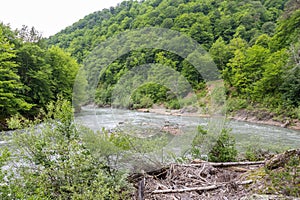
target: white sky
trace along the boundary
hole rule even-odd
[[[66,27],[71,25],[81,19],[85,16],[95,11],[97,11],[114,6],[115,6],[124,0],[5,0],[1,2],[0,11],[0,20],[5,24],[9,24],[13,29],[20,28],[24,25],[31,27],[33,26],[46,37],[53,35]]]

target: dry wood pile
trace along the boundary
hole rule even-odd
[[[185,164],[181,165],[177,164],[173,164],[166,168],[161,169],[138,176],[132,177],[137,183],[137,193],[135,199],[140,200],[174,200],[210,199],[241,199],[249,195],[249,191],[246,189],[248,184],[252,183],[252,180],[248,180],[241,175],[245,174],[248,171],[263,166],[264,162],[213,163],[200,161],[200,163],[192,164]]]

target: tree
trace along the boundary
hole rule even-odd
[[[88,83],[86,79],[86,74],[84,69],[82,68],[80,68],[76,77],[76,79],[74,83],[73,92],[73,96],[72,100],[75,111],[80,111],[81,107],[88,99],[87,97],[89,96],[86,91]]]
[[[65,98],[71,100],[72,93],[72,89],[74,84],[74,81],[78,71],[79,67],[79,66],[75,59],[74,59],[67,53],[58,47],[51,47],[46,53],[46,61],[49,65],[52,71],[51,78],[50,76],[51,86],[51,91],[56,97],[59,93],[60,94]]]
[[[283,17],[287,19],[288,18],[292,15],[293,15],[293,14],[295,11],[300,9],[300,4],[299,0],[289,0],[285,5],[284,10]]]
[[[24,25],[23,25],[21,29],[17,31],[18,36],[23,40],[21,41],[33,43],[38,43],[42,38],[42,34],[33,27],[29,28],[28,26]]]
[[[286,65],[287,70],[283,72],[283,77],[282,75],[283,82],[280,88],[280,90],[283,94],[282,93],[283,97],[287,104],[291,105],[296,106],[296,107],[300,105],[300,53],[300,44],[299,42],[292,45],[289,52],[290,56]]]
[[[262,26],[262,32],[270,36],[273,36],[275,32],[276,24],[273,22],[269,22],[271,21],[264,23]]]
[[[264,64],[266,59],[269,55],[269,50],[262,47],[258,45],[254,45],[245,51],[237,50],[235,52],[235,57],[229,60],[228,66],[223,72],[224,78],[229,81],[230,85],[234,87],[239,95],[244,95],[249,96],[252,92],[254,83],[262,78],[262,74],[264,70],[262,67]]]
[[[7,39],[3,33],[2,27],[0,25],[0,112],[1,110],[0,118],[2,121],[4,117],[5,118],[22,111],[27,111],[31,109],[32,105],[26,102],[22,96],[20,92],[24,89],[24,85],[20,82],[20,78],[17,74],[17,70],[18,66],[14,60],[16,53],[14,49],[14,45],[10,44]]]
[[[213,42],[214,38],[213,33],[212,35],[211,30],[209,18],[207,18],[203,17],[200,23],[198,22],[193,24],[191,28],[189,33],[191,37],[199,43],[207,50],[210,48]]]
[[[284,67],[286,64],[288,56],[285,49],[282,50],[277,52],[272,53],[271,55],[266,58],[266,62],[262,66],[263,71],[261,75],[263,77],[257,81],[253,84],[254,86],[252,94],[255,98],[257,100],[262,99],[262,100],[267,96],[273,97],[271,102],[265,102],[269,104],[269,105],[274,104],[281,100],[280,96],[278,99],[278,95],[280,95],[279,90],[283,82]]]
[[[290,44],[296,42],[298,42],[299,38],[300,30],[300,10],[297,10],[293,12],[289,18],[280,20],[280,21],[277,27],[276,33],[272,39],[272,45],[274,50],[278,50],[282,48],[286,47]]]
[[[169,18],[168,18],[164,19],[164,20],[161,25],[162,28],[167,28],[168,29],[172,28],[174,23],[173,24],[173,19]]]
[[[209,51],[209,52],[219,69],[224,69],[224,68],[227,62],[228,63],[230,56],[230,52],[227,50],[226,49],[227,46],[225,42],[222,37],[219,37],[212,46]]]
[[[18,74],[21,80],[25,87],[23,91],[23,94],[26,98],[28,102],[34,104],[38,107],[42,107],[48,103],[49,103],[52,98],[53,100],[54,94],[51,90],[51,81],[50,81],[52,70],[48,63],[47,65],[45,58],[46,56],[46,51],[37,45],[33,43],[24,43],[23,46],[18,49],[17,54],[17,59],[16,59],[20,66],[18,70]]]
[[[229,54],[229,58],[228,63],[227,63],[225,68],[222,71],[222,76],[226,83],[230,85],[228,86],[233,86],[233,74],[237,73],[235,72],[234,71],[234,66],[231,65],[231,64],[233,60],[235,64],[234,65],[238,68],[243,65],[242,64],[244,57],[245,52],[248,47],[248,43],[244,40],[240,38],[233,38],[227,46],[227,50]]]
[[[284,77],[284,81],[280,89],[283,93],[283,97],[287,102],[287,103],[295,106],[299,106],[300,105],[299,101],[300,103],[300,70],[299,66],[297,66],[287,72]]]

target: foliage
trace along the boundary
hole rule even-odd
[[[260,161],[264,159],[265,159],[266,153],[268,153],[263,151],[265,150],[263,150],[256,145],[251,145],[253,146],[248,146],[245,153],[245,159],[249,161]]]
[[[222,77],[225,81],[229,97],[243,99],[252,104],[259,103],[273,109],[278,108],[287,101],[282,98],[280,87],[283,83],[284,79],[286,60],[288,56],[285,51],[288,46],[298,40],[299,26],[299,14],[297,2],[292,0],[260,1],[226,1],[214,0],[202,1],[198,0],[184,1],[170,1],[166,0],[156,1],[125,1],[113,8],[93,13],[71,26],[51,37],[46,41],[50,45],[57,45],[69,51],[80,63],[102,42],[106,39],[124,31],[150,26],[166,28],[178,31],[189,36],[202,45],[204,49],[209,51],[217,66],[222,72]],[[124,74],[135,67],[148,63],[158,63],[176,70],[184,76],[196,91],[200,90],[203,83],[203,78],[192,65],[177,55],[157,49],[146,49],[141,46],[141,49],[119,56],[106,70],[100,77],[95,101],[101,105],[111,104],[111,92],[114,86]],[[151,97],[147,95],[139,95],[138,101],[143,100],[142,104],[135,99],[133,101],[136,107],[148,107],[157,101],[158,97]],[[173,100],[165,104],[169,107],[178,108],[177,102]],[[93,85],[97,80],[88,79],[88,83]],[[130,42],[124,41],[124,46],[131,46]],[[90,73],[94,73],[95,69],[89,69],[88,78]],[[168,42],[176,45],[176,39]],[[152,85],[152,91],[156,87]],[[96,58],[91,59],[96,62]]]
[[[283,75],[283,79],[284,79],[282,84],[280,87],[281,93],[282,91],[282,96],[286,103],[292,105],[296,107],[298,106],[300,101],[299,97],[300,89],[300,46],[299,42],[298,42],[293,45],[291,45],[290,50],[290,57],[287,64],[288,68],[284,73]]]
[[[61,49],[57,47],[46,48],[44,44],[42,36],[33,28],[29,29],[25,26],[20,30],[14,32],[7,26],[0,24],[0,69],[1,73],[0,78],[0,107],[1,111],[0,118],[1,123],[7,118],[18,113],[22,114],[28,117],[34,117],[38,112],[39,108],[45,107],[46,104],[53,100],[56,100],[57,95],[63,95],[64,98],[71,99],[72,90],[75,77],[77,73],[79,66],[73,58]],[[7,127],[0,127],[2,129]]]
[[[212,133],[209,131],[200,126],[198,126],[198,130],[195,138],[194,139],[192,143],[192,147],[191,152],[193,156],[199,156],[193,158],[199,158],[200,153],[204,148],[204,146],[208,145],[209,142],[208,157],[210,161],[215,162],[223,162],[236,161],[237,154],[237,150],[235,146],[235,141],[234,137],[230,134],[230,129],[226,128],[223,128],[219,134],[217,133]]]
[[[133,93],[131,97],[133,106],[131,107],[136,108],[148,108],[152,107],[153,104],[161,104],[165,103],[166,108],[179,109],[180,105],[178,100],[177,100],[175,95],[169,89],[164,86],[151,82],[146,84],[145,84],[140,87],[136,90]]]
[[[279,23],[277,28],[276,33],[273,38],[272,43],[274,49],[279,49],[284,48],[288,46],[293,43],[298,42],[299,38],[299,34],[300,16],[300,11],[299,9],[292,12],[290,17],[281,19]]]
[[[114,169],[124,170],[131,172],[136,172],[147,171],[153,169],[153,170],[162,165],[165,164],[163,159],[161,150],[170,142],[170,138],[167,133],[165,133],[160,130],[148,128],[148,129],[136,127],[130,123],[128,124],[123,124],[116,128],[112,131],[108,131],[104,129],[100,132],[89,132],[83,136],[83,140],[87,147],[92,153],[96,157],[100,160],[102,160]]]
[[[0,105],[2,110],[0,118],[2,124],[4,119],[18,112],[30,117],[34,116],[39,108],[43,107],[50,101],[55,99],[59,93],[70,100],[75,77],[79,67],[74,58],[82,65],[89,54],[104,41],[122,32],[150,26],[165,28],[178,31],[192,38],[207,50],[222,74],[226,88],[228,99],[236,99],[246,102],[252,106],[260,105],[278,113],[285,112],[285,107],[290,107],[289,112],[297,108],[299,104],[298,70],[299,60],[295,59],[299,49],[299,2],[295,0],[226,1],[216,0],[194,0],[186,1],[152,0],[139,2],[130,0],[122,2],[118,6],[93,13],[70,26],[45,41],[37,30],[24,26],[15,33],[1,23],[1,45],[4,51],[0,53],[1,67],[5,72],[1,73],[1,99]],[[76,83],[77,95],[74,100],[77,110],[86,101],[94,101],[100,105],[111,105],[113,98],[112,94],[115,86],[123,76],[136,67],[149,63],[162,64],[162,69],[168,67],[182,74],[195,91],[202,92],[204,79],[201,74],[189,63],[179,55],[159,49],[146,48],[142,46],[130,52],[122,53],[127,47],[132,47],[132,41],[124,40],[124,48],[119,49],[113,63],[108,63],[106,70],[96,77],[91,76],[98,70],[88,65],[83,77],[79,77],[83,84]],[[179,108],[181,99],[190,92],[185,88],[177,88],[183,93],[180,97],[176,93],[178,101],[173,96],[169,97],[168,93],[173,87],[159,88],[154,84],[141,87],[134,95],[130,107],[148,107],[157,102],[164,102],[168,108]],[[174,37],[169,41],[162,41],[176,46],[181,51],[186,51],[181,45],[177,46],[178,38]],[[149,89],[157,95],[144,94],[143,87]],[[94,93],[90,92],[91,86],[96,87],[95,99],[91,99]],[[91,57],[93,64],[97,63],[99,58]],[[138,40],[148,41],[150,39],[141,36]],[[157,70],[153,73],[161,74],[164,70]],[[108,56],[116,55],[107,51]],[[12,78],[6,80],[6,75]],[[188,57],[193,57],[192,52]],[[155,80],[151,81],[160,84]]]
[[[223,162],[236,161],[237,151],[235,147],[235,141],[234,137],[229,134],[229,130],[227,129],[222,129],[221,133],[219,135],[215,144],[212,148],[208,155],[210,160],[214,162]]]
[[[41,113],[44,117],[42,125],[39,120],[31,122],[28,127],[23,127],[22,131],[20,130],[13,133],[13,163],[20,163],[12,168],[11,174],[14,171],[15,176],[8,180],[8,185],[10,188],[10,198],[13,199],[123,199],[128,197],[128,190],[129,186],[125,179],[125,174],[111,169],[106,162],[95,157],[83,142],[82,135],[91,130],[79,127],[75,124],[70,103],[65,100],[58,100],[58,102],[49,104],[46,110]],[[13,118],[10,124],[21,124],[15,122],[19,118]]]
[[[49,64],[52,70],[51,83],[51,88],[53,93],[55,94],[59,94],[63,95],[66,99],[71,100],[73,84],[77,74],[79,67],[77,63],[69,54],[65,52],[61,49],[57,47],[52,47],[48,49],[47,56],[47,61]]]
[[[247,107],[249,104],[249,102],[248,101],[244,99],[234,98],[230,98],[230,99],[226,101],[226,111],[229,112],[235,111],[247,108]]]
[[[0,153],[0,188],[0,195],[1,199],[6,200],[10,199],[10,188],[7,182],[7,180],[9,177],[9,175],[5,169],[4,171],[4,168],[6,164],[10,159],[11,154],[7,148],[1,148]]]
[[[167,100],[167,96],[166,96],[168,89],[155,83],[148,83],[143,85],[133,92],[132,96],[131,97],[133,101],[133,104],[139,104],[140,106],[141,107],[148,108],[152,106],[154,102],[155,103],[159,103],[163,102]]]
[[[0,24],[0,83],[0,112],[1,110],[0,119],[5,118],[12,114],[15,114],[20,111],[26,111],[30,110],[33,105],[25,101],[22,95],[22,91],[25,87],[20,80],[20,76],[17,73],[17,68],[18,66],[14,59],[16,56],[16,52],[14,49],[14,45],[10,43],[10,41],[6,38],[4,30],[6,27]]]
[[[248,103],[256,106],[260,104],[272,111],[286,115],[287,116],[291,116],[291,110],[296,109],[299,101],[298,97],[299,92],[298,73],[299,59],[298,52],[299,48],[297,31],[299,31],[299,26],[295,26],[299,21],[296,10],[289,18],[283,18],[278,22],[278,26],[273,37],[262,35],[256,38],[254,44],[244,48],[239,47],[233,51],[233,57],[229,61],[226,68],[223,71],[223,76],[229,94],[234,98],[243,99]],[[285,31],[293,26],[292,31],[287,32]],[[236,109],[240,109],[238,106]]]
[[[285,165],[284,167],[278,170],[269,171],[269,170],[266,171],[269,175],[271,179],[272,185],[274,187],[273,189],[276,193],[280,193],[287,196],[300,197],[300,191],[299,187],[300,183],[300,159],[299,155],[293,155]]]
[[[72,100],[73,105],[76,112],[80,111],[82,106],[88,101],[88,96],[86,90],[88,84],[86,78],[86,73],[84,69],[82,68],[81,67],[78,71],[73,87],[73,91]]]

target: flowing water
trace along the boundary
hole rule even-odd
[[[198,125],[199,125],[217,132],[221,130],[224,125],[224,119],[213,119],[197,117],[165,115],[153,113],[146,113],[128,110],[104,108],[96,109],[83,108],[82,112],[76,117],[76,122],[87,126],[95,131],[104,129],[111,130],[117,128],[123,127],[127,125],[131,127],[131,131],[138,129],[143,129],[144,131],[142,136],[147,137],[153,135],[167,125],[171,127],[175,127],[182,133],[191,132],[195,133]],[[233,134],[236,139],[237,147],[241,149],[253,144],[258,148],[277,149],[296,148],[300,148],[300,131],[299,131],[273,126],[230,120],[225,123],[225,126],[232,129],[231,133]],[[6,145],[6,142],[0,139],[0,146]],[[184,140],[192,140],[193,135]],[[180,137],[177,142],[184,139]],[[180,144],[176,144],[176,145],[180,146]]]
[[[155,151],[147,154],[134,154],[122,160],[118,160],[116,167],[139,171],[141,169],[152,170],[158,168],[163,163],[172,162],[172,159],[177,158],[189,149],[197,131],[199,125],[209,130],[212,134],[220,132],[224,127],[232,129],[231,133],[234,135],[239,152],[243,152],[250,144],[253,148],[274,151],[280,151],[292,148],[300,148],[300,131],[298,131],[272,126],[245,122],[233,121],[226,121],[223,117],[206,118],[186,116],[163,115],[154,113],[148,113],[126,110],[105,108],[97,109],[87,108],[83,108],[82,112],[76,116],[76,122],[90,128],[96,132],[105,129],[109,131],[114,130],[121,130],[132,133],[137,133],[139,137],[154,137],[164,131],[172,129],[177,130],[176,134],[167,134],[167,145],[161,147],[157,146]],[[210,138],[207,136],[202,144],[201,151],[201,158],[206,159],[209,151],[212,147]],[[8,143],[0,139],[0,148]],[[9,137],[10,131],[2,134]]]
[[[217,132],[221,130],[225,126],[232,129],[231,133],[235,136],[237,147],[242,149],[250,145],[255,146],[258,148],[271,149],[300,148],[300,131],[293,130],[274,126],[251,123],[231,120],[224,123],[224,118],[215,118],[213,119],[196,117],[164,115],[153,113],[148,113],[126,110],[105,108],[93,109],[84,108],[82,112],[76,118],[77,121],[87,126],[96,131],[104,128],[109,130],[117,127],[121,127],[127,124],[133,127],[139,127],[139,129],[150,130],[150,129],[157,130],[161,129],[166,126],[174,126],[182,132],[180,133],[191,132],[196,132],[197,125],[200,125],[208,129],[214,130]],[[147,134],[156,134],[152,132],[143,132],[147,138]],[[179,141],[184,139],[180,138]]]

